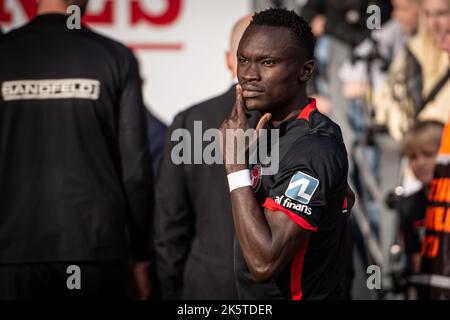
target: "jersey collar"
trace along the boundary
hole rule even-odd
[[[302,108],[300,112],[297,117],[292,117],[282,122],[278,127],[280,136],[283,136],[286,132],[291,123],[292,124],[294,125],[296,121],[294,120],[299,120],[303,119],[304,120],[309,121],[309,117],[311,113],[315,110],[317,110],[316,103],[316,99],[312,98],[309,98],[309,104]]]
[[[303,108],[297,117],[298,120],[302,119],[308,121],[309,121],[310,114],[314,111],[317,110],[316,103],[316,99],[312,98],[309,98],[309,104]]]

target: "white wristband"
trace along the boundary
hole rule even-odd
[[[252,183],[250,177],[250,170],[248,169],[244,169],[227,175],[227,176],[230,192],[238,188],[248,186],[252,186]]]

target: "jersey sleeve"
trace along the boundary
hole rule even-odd
[[[302,228],[314,232],[318,231],[319,221],[330,198],[335,190],[345,188],[346,184],[346,160],[335,151],[334,142],[326,139],[310,138],[306,138],[300,143],[296,143],[292,149],[286,154],[280,165],[279,171],[274,177],[274,182],[263,205],[266,208],[272,211],[280,211],[284,213]]]

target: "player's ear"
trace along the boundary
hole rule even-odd
[[[315,64],[314,60],[311,59],[307,60],[301,65],[301,67],[299,81],[305,82],[309,80],[312,76],[315,70]]]

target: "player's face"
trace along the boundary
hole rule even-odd
[[[243,89],[243,95],[246,103],[246,107],[250,110],[267,111],[290,103],[299,93],[302,84],[301,73],[301,67],[303,60],[299,55],[299,49],[289,29],[282,27],[260,26],[252,26],[247,29],[242,38],[237,53],[237,59],[238,63],[237,72],[238,79]]]

